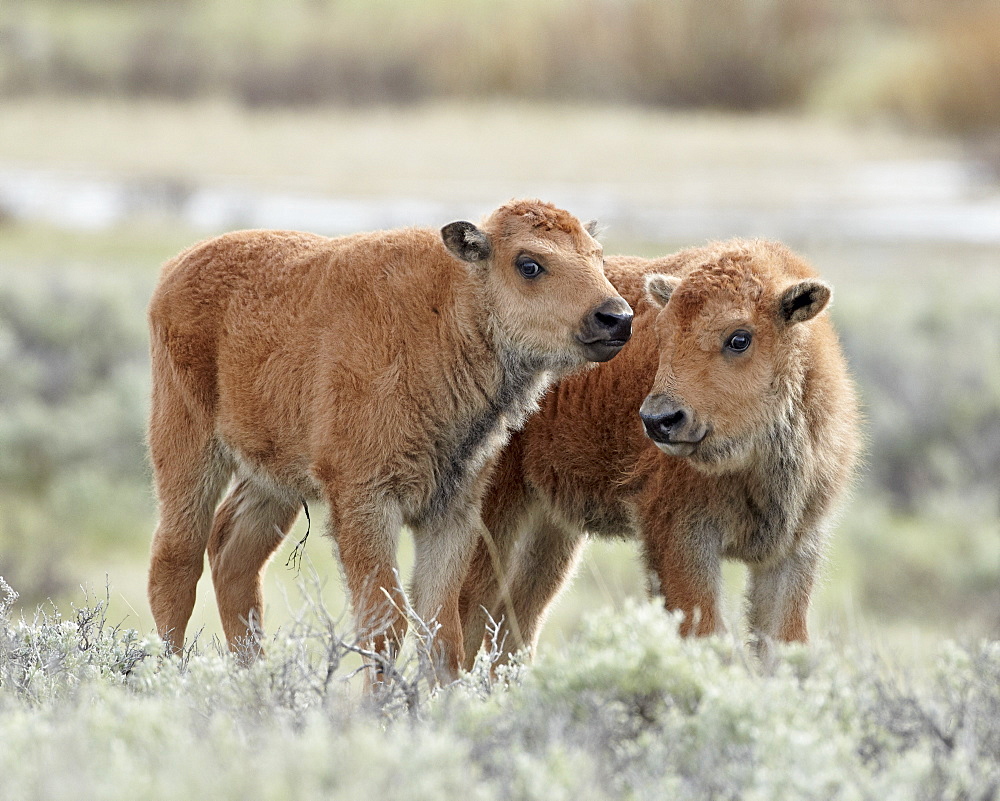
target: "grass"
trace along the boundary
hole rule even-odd
[[[961,157],[957,145],[928,136],[908,136],[883,125],[856,127],[825,119],[783,115],[729,115],[570,104],[445,102],[401,108],[348,109],[248,110],[228,101],[208,100],[191,103],[78,99],[23,98],[4,101],[5,136],[0,140],[0,164],[94,174],[140,181],[166,181],[181,187],[224,182],[281,189],[307,190],[348,197],[416,197],[442,199],[469,215],[469,204],[532,195],[552,196],[567,186],[614,193],[639,203],[660,203],[680,196],[694,202],[724,178],[733,201],[773,204],[822,191],[849,200],[855,195],[837,180],[861,161]]]

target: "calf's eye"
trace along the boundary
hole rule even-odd
[[[531,258],[522,256],[517,260],[516,265],[519,272],[524,278],[531,279],[537,278],[544,272],[544,268]]]
[[[739,330],[730,335],[726,343],[726,348],[734,352],[740,353],[746,351],[750,345],[753,338],[749,331]]]

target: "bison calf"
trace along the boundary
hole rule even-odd
[[[503,452],[482,510],[490,536],[480,542],[460,599],[469,661],[482,642],[486,611],[506,626],[508,650],[535,644],[544,611],[569,575],[588,531],[594,535],[637,537],[642,542],[652,590],[661,593],[668,609],[683,611],[682,633],[708,634],[719,631],[720,560],[739,559],[749,566],[748,609],[750,628],[760,639],[807,640],[806,615],[817,565],[823,551],[831,516],[850,481],[858,447],[858,405],[833,326],[824,311],[832,292],[801,259],[779,244],[761,241],[734,241],[685,251],[664,259],[608,258],[606,274],[637,310],[632,341],[619,358],[586,374],[561,380]]]
[[[149,443],[160,505],[149,574],[149,599],[159,633],[174,648],[182,644],[207,548],[222,624],[231,647],[248,634],[248,622],[262,619],[261,575],[307,499],[328,502],[331,524],[362,641],[391,658],[406,628],[395,570],[396,536],[404,523],[412,528],[417,554],[410,601],[418,616],[441,622],[437,646],[447,675],[463,657],[457,598],[479,530],[485,464],[527,416],[551,381],[570,370],[613,357],[630,336],[631,309],[604,276],[601,247],[573,216],[546,203],[519,200],[499,208],[481,225],[457,221],[440,230],[410,229],[331,238],[296,232],[250,231],[229,234],[198,244],[166,264],[150,304],[152,403]],[[232,479],[229,495],[215,509]]]

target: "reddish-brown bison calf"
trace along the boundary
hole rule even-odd
[[[173,648],[182,645],[207,547],[221,620],[232,647],[262,618],[261,577],[266,564],[291,527],[305,499],[328,502],[331,524],[362,641],[391,657],[406,627],[395,569],[396,536],[404,523],[414,531],[416,559],[410,602],[420,618],[440,620],[437,646],[447,676],[463,658],[457,598],[479,531],[485,465],[533,409],[551,380],[572,370],[616,355],[630,335],[631,309],[604,276],[602,249],[575,217],[546,203],[517,200],[498,209],[480,227],[461,221],[438,230],[410,229],[331,238],[295,232],[251,231],[229,234],[198,244],[166,264],[149,308],[153,386],[149,442],[161,514],[152,545],[148,596],[159,633]],[[232,479],[229,495],[216,507]]]
[[[636,310],[633,339],[618,359],[582,375],[561,380],[503,452],[482,510],[490,537],[480,542],[460,599],[469,662],[482,642],[486,611],[504,624],[507,651],[536,643],[544,611],[572,571],[586,534],[637,537],[643,546],[652,591],[662,594],[668,609],[683,611],[682,633],[708,634],[720,631],[720,561],[733,558],[749,566],[748,607],[750,629],[757,638],[806,641],[809,598],[833,513],[850,482],[858,448],[858,405],[834,329],[825,310],[832,292],[802,260],[778,243],[740,240],[687,250],[657,261],[620,257],[607,259],[607,275]]]

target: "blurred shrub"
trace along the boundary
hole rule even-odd
[[[527,6],[520,3],[498,4],[484,20],[481,15],[457,16],[442,24],[440,37],[468,44],[436,51],[431,58],[431,86],[455,95],[510,95],[549,99],[595,100],[686,107],[757,109],[792,105],[800,99],[825,58],[819,40],[823,16],[814,3],[797,0],[760,0],[706,4],[693,0],[626,0],[586,0],[582,2]]]
[[[896,510],[911,513],[930,510],[944,498],[958,498],[967,506],[987,507],[990,514],[1000,515],[1000,488],[996,479],[1000,472],[1000,325],[990,287],[969,281],[951,284],[940,278],[935,289],[918,292],[897,291],[890,308],[880,290],[860,299],[854,307],[837,306],[838,322],[851,365],[862,391],[870,437],[868,466],[870,483],[890,497]]]
[[[794,0],[725,0],[709,4],[693,0],[666,2],[647,1],[634,3],[629,13],[621,15],[613,4],[603,3],[601,22],[605,36],[610,32],[611,47],[603,56],[610,61],[617,54],[624,62],[624,74],[635,77],[630,99],[664,106],[716,107],[745,110],[791,106],[799,102],[832,54],[823,45],[824,25],[829,22],[823,3]]]
[[[881,621],[902,621],[952,632],[1000,633],[1000,320],[994,302],[999,287],[994,254],[984,251],[981,257],[957,248],[924,254],[900,248],[894,257],[880,251],[858,255],[860,263],[883,264],[885,276],[857,274],[862,292],[842,297],[833,309],[863,400],[869,442],[863,486],[848,508],[836,538],[834,565],[864,612]],[[936,265],[945,263],[959,265],[946,276]],[[935,268],[928,274],[921,269],[922,259]]]
[[[13,4],[0,33],[8,46],[0,50],[0,92],[75,91],[185,98],[204,93],[224,93],[256,106],[324,102],[401,102],[435,96],[508,96],[754,109],[786,106],[798,102],[835,53],[828,47],[845,18],[836,0],[725,0],[708,4],[697,0],[571,0],[475,2],[457,8],[447,3],[396,1],[378,4],[305,0],[256,2],[251,10],[233,1],[117,4],[103,0],[74,5],[61,0],[22,0]]]
[[[1000,177],[1000,8],[989,0],[958,0],[953,3],[897,3],[889,19],[868,28],[844,47],[843,56],[813,85],[808,102],[840,114],[857,118],[880,117],[922,131],[939,132],[960,136],[972,155],[995,179]]]
[[[854,114],[888,113],[910,124],[990,139],[1000,123],[1000,16],[994,0],[878,0],[863,4],[834,0],[550,0],[477,0],[459,7],[430,0],[371,3],[328,0],[262,0],[249,7],[234,0],[114,3],[109,0],[8,0],[0,17],[0,94],[59,92],[188,98],[207,94],[226,95],[253,106],[329,103],[401,103],[436,97],[507,97],[757,110],[816,103]]]
[[[958,4],[946,13],[920,17],[912,27],[910,46],[874,76],[868,103],[915,126],[978,137],[995,136],[1000,129],[1000,10],[995,3],[981,5]]]
[[[0,401],[7,411],[0,434],[0,480],[3,486],[44,493],[55,472],[88,461],[99,461],[104,472],[116,478],[133,475],[142,451],[142,427],[135,425],[142,417],[145,400],[146,355],[143,296],[132,287],[102,280],[89,273],[34,278],[22,276],[0,288]]]
[[[88,548],[123,540],[148,513],[149,495],[145,463],[144,434],[148,386],[144,323],[145,287],[114,282],[83,271],[61,276],[20,274],[0,287],[0,465],[0,574],[22,582],[27,601],[40,600],[57,590],[61,561]]]

